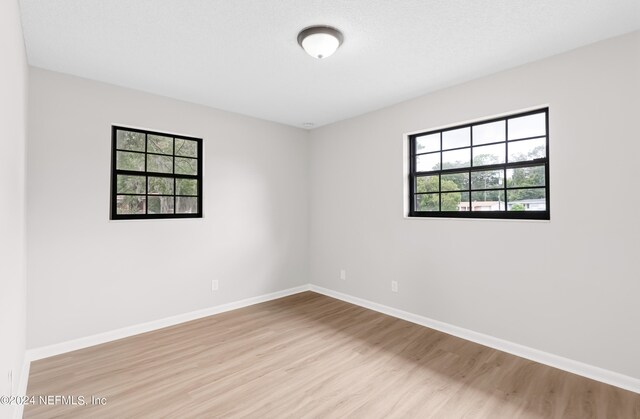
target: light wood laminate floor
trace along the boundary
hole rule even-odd
[[[436,331],[311,292],[292,296],[34,362],[31,367],[28,395],[83,395],[87,401],[91,395],[106,397],[106,406],[27,405],[25,418],[80,417],[100,418],[219,417],[282,418],[553,418],[640,418],[640,395],[530,361]]]

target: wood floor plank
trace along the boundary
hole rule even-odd
[[[640,419],[640,395],[524,359],[417,325],[311,292],[305,292],[288,297],[45,359],[32,363],[28,389],[28,395],[98,396],[107,398],[107,405],[81,406],[35,404],[26,406],[24,418],[186,418],[209,417],[254,418],[621,418]]]

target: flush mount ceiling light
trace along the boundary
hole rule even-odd
[[[338,30],[329,26],[313,26],[303,29],[298,35],[297,41],[303,49],[310,55],[316,58],[320,59],[328,57],[336,51],[343,41],[343,34]]]

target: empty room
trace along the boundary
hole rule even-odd
[[[640,419],[640,86],[640,0],[187,0],[0,0],[0,418],[507,418]]]

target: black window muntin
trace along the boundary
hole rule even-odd
[[[113,125],[112,130],[111,186],[110,219],[114,220],[133,219],[155,219],[178,218],[202,218],[203,192],[203,168],[202,139],[162,132],[145,130]],[[192,158],[187,156],[176,155],[175,142],[180,139],[196,142],[196,157],[191,159],[196,160],[197,175],[175,174],[175,157],[186,158]],[[118,196],[145,196],[145,214],[117,214],[117,200]],[[144,134],[144,151],[136,151],[117,148],[117,131],[123,131]],[[136,176],[145,177],[145,193],[119,193],[117,189],[117,179],[118,175]],[[117,169],[117,151],[122,151],[130,153],[138,153],[144,155],[144,171]],[[173,142],[172,155],[152,152],[147,151],[149,134],[164,137],[171,137]],[[153,172],[147,170],[148,155],[156,155],[172,157],[172,173]],[[148,196],[156,197],[173,197],[173,213],[149,213]],[[149,177],[173,179],[173,194],[149,194]],[[197,195],[181,195],[177,193],[176,179],[192,179],[197,181]],[[177,197],[197,198],[197,211],[190,213],[177,213]]]
[[[535,110],[512,114],[506,116],[453,126],[442,129],[427,131],[409,135],[409,217],[462,218],[524,219],[550,220],[550,189],[549,160],[549,108],[541,108]],[[485,189],[472,189],[471,173],[503,169],[503,184],[501,188],[491,189],[491,191],[504,191],[504,210],[494,211],[472,211],[472,201],[471,192],[480,192]],[[469,175],[468,188],[450,192],[468,193],[468,211],[442,211],[442,175],[464,173]],[[544,189],[545,205],[545,210],[508,211],[507,191],[519,189]],[[536,114],[545,114],[545,135],[509,140],[508,120]],[[420,211],[416,209],[416,195],[423,194],[416,191],[416,177],[438,175],[438,187],[439,211]],[[507,170],[535,166],[544,166],[544,187],[507,187]],[[515,162],[509,162],[509,143],[515,143],[544,137],[546,154],[544,158]],[[473,138],[473,127],[500,121],[505,121],[505,137],[504,141],[474,145]],[[473,166],[473,147],[493,145],[505,143],[505,162],[496,164]],[[468,127],[470,131],[470,145],[462,147],[443,150],[442,143],[442,133]],[[446,169],[442,168],[443,159],[442,152],[465,149],[469,147],[470,159],[469,167]],[[440,150],[416,154],[416,138],[433,134],[440,134]],[[416,155],[440,154],[440,170],[416,172]]]

